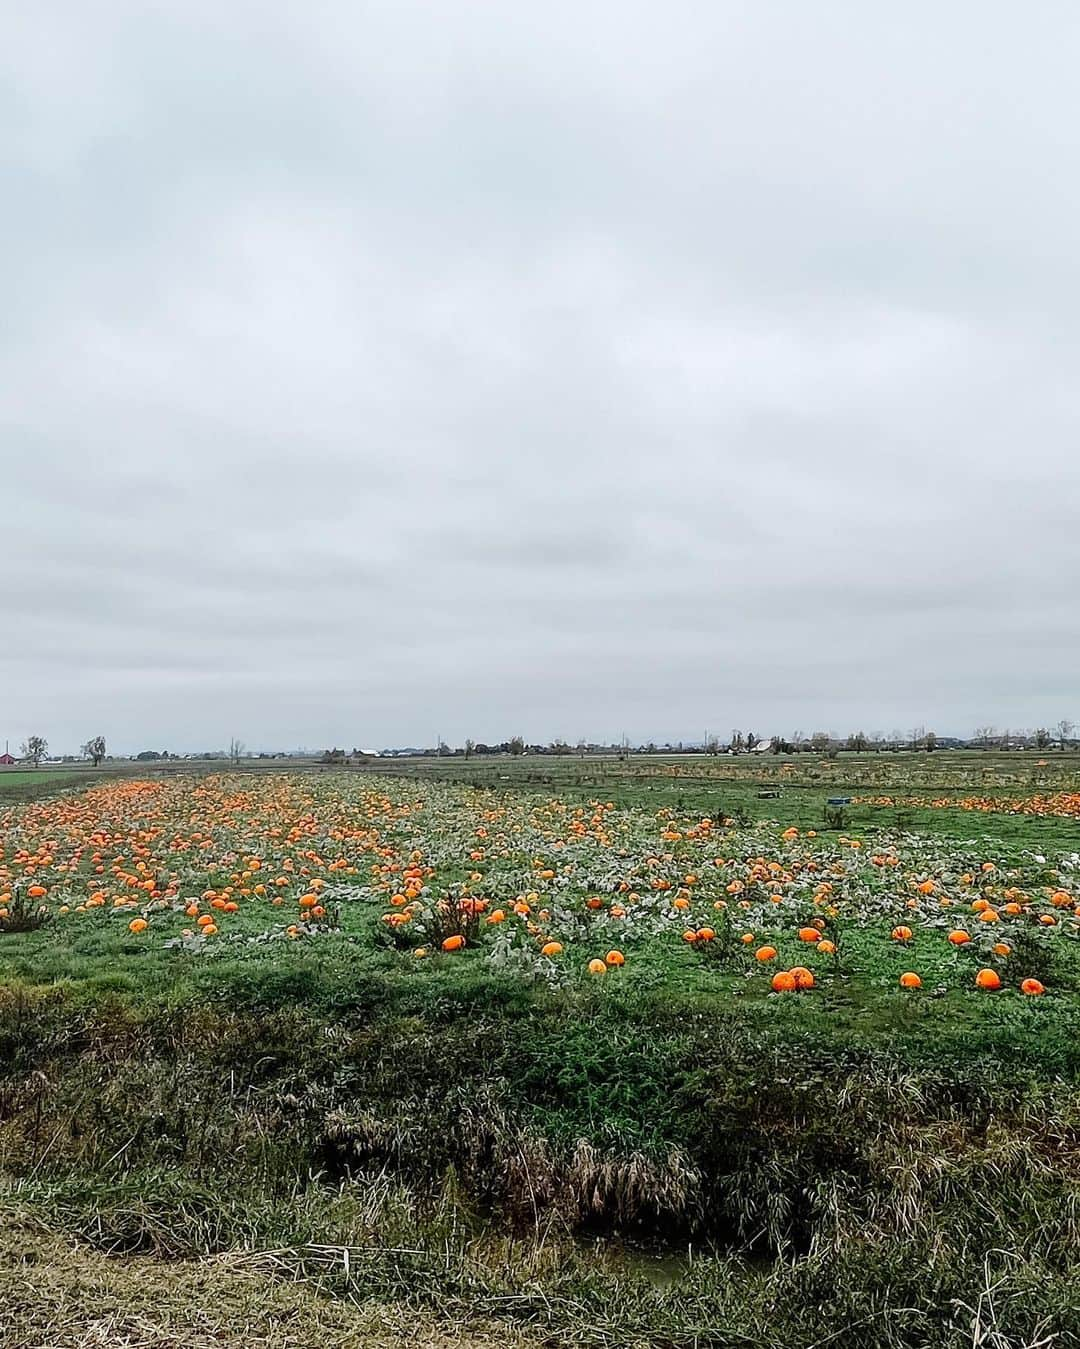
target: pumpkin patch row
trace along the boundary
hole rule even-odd
[[[448,960],[486,959],[550,983],[626,971],[660,960],[674,962],[698,979],[722,973],[768,993],[810,993],[838,979],[875,973],[906,990],[945,986],[990,992],[1013,986],[1034,997],[1048,990],[1039,957],[1053,949],[1076,951],[1080,935],[1080,880],[1069,859],[996,855],[903,833],[864,839],[772,825],[728,829],[712,818],[616,809],[611,802],[576,803],[451,786],[341,775],[268,774],[107,783],[84,793],[0,811],[0,934],[48,926],[50,941],[79,924],[116,924],[125,959],[172,942],[184,950],[270,935],[297,943],[328,934],[387,945],[423,968]],[[890,966],[893,952],[913,968]]]

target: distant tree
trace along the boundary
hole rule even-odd
[[[751,731],[748,731],[746,738],[746,747],[748,751],[754,749],[760,742],[758,737]]]
[[[974,739],[979,743],[984,750],[989,749],[997,734],[996,730],[993,726],[987,725],[975,729]]]
[[[518,735],[511,738],[508,743],[509,751],[512,755],[519,756],[525,753],[525,742],[522,736]]]
[[[816,731],[811,737],[809,743],[812,750],[817,753],[823,753],[828,749],[830,741],[830,736],[826,733],[822,731]]]
[[[147,750],[138,753],[135,757],[137,762],[156,762],[160,760],[161,756],[160,752],[152,750]]]
[[[581,737],[577,743],[576,749],[579,756],[583,758],[586,756],[587,750],[587,743],[585,737]]]
[[[847,748],[852,751],[857,752],[865,752],[868,748],[870,743],[865,733],[861,731],[849,735],[847,742]]]
[[[35,767],[39,765],[42,758],[46,756],[48,748],[48,743],[46,739],[38,735],[30,735],[21,748],[22,757],[31,761]]]
[[[923,736],[921,742],[921,748],[928,752],[934,752],[937,748],[938,738],[933,731],[928,731]]]
[[[1075,730],[1075,724],[1067,718],[1063,718],[1056,725],[1055,729],[1062,751],[1068,748]]]
[[[1034,740],[1037,749],[1042,750],[1046,749],[1052,744],[1052,737],[1050,732],[1047,728],[1041,727],[1034,732]]]
[[[771,747],[771,753],[774,755],[786,755],[791,753],[793,748],[790,742],[783,739],[782,737],[777,736],[772,738]]]
[[[801,730],[796,730],[792,732],[791,743],[793,752],[800,752],[805,746],[805,737]]]
[[[344,763],[346,756],[344,749],[335,747],[324,751],[320,761],[325,764],[339,764]],[[230,746],[230,755],[233,752]],[[234,758],[234,762],[238,761]]]
[[[81,755],[91,761],[94,767],[99,766],[104,760],[106,756],[106,742],[104,736],[98,735],[89,740],[81,746]]]
[[[470,759],[476,747],[476,744],[474,740],[470,738],[466,738],[464,745],[464,756],[466,760]]]
[[[739,730],[733,730],[731,740],[731,749],[736,752],[740,752],[746,747],[746,741],[743,733]]]
[[[230,741],[228,751],[228,756],[234,765],[238,765],[241,758],[244,752],[245,746],[238,738],[234,737]],[[341,757],[344,758],[344,751],[341,751]]]

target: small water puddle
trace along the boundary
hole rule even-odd
[[[659,1249],[641,1245],[627,1244],[615,1239],[580,1239],[579,1245],[614,1274],[642,1277],[657,1288],[668,1289],[678,1284],[692,1267],[696,1255],[691,1246],[685,1250]]]

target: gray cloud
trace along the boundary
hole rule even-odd
[[[933,725],[944,731],[1077,717],[1079,452],[1076,95],[1080,18],[1065,4],[874,7],[720,3],[503,6],[491,1],[232,5],[102,2],[27,7],[8,20],[0,56],[0,255],[5,303],[0,325],[0,739],[39,730],[63,750],[102,730],[116,748],[204,748],[239,733],[250,745],[429,742],[432,737],[689,737],[737,723],[765,730]]]

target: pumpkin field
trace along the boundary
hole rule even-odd
[[[1034,1346],[1080,1344],[1080,1039],[1080,823],[1067,760],[976,792],[967,764],[934,763],[955,782],[879,781],[827,781],[836,770],[678,762],[415,764],[404,769],[118,776],[0,807],[0,1177],[6,1238],[0,1324],[12,1344],[85,1344],[64,1322],[95,1289],[130,1278],[141,1294],[111,1299],[105,1344],[392,1344],[405,1334],[423,1344]],[[41,1299],[19,1273],[37,1258],[74,1272]],[[198,1321],[183,1292],[196,1279],[220,1289],[217,1321]],[[245,1320],[254,1304],[268,1309],[255,1339]]]

